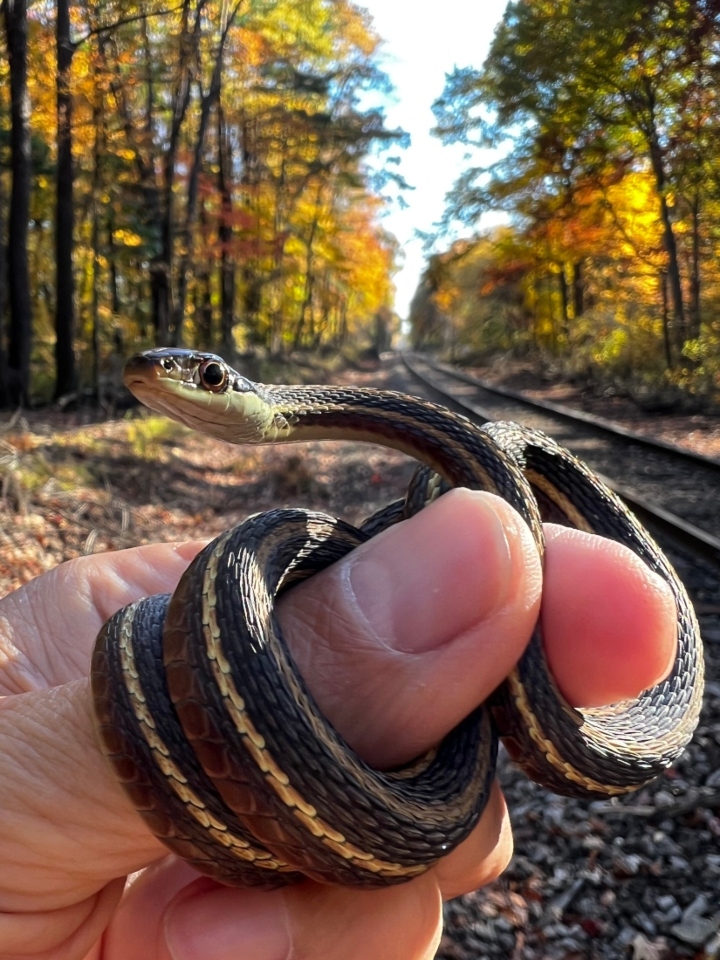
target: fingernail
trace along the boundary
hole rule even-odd
[[[180,542],[173,545],[173,549],[183,560],[192,561],[195,557],[210,541],[209,539],[199,539],[197,540]]]
[[[390,648],[406,653],[420,653],[440,647],[506,604],[513,582],[513,559],[508,538],[510,507],[493,495],[463,489],[452,491],[409,521],[382,534],[382,549],[376,540],[352,554],[344,575],[348,595],[378,640]]]
[[[214,888],[209,891],[186,897],[179,897],[169,907],[165,915],[165,937],[168,950],[173,960],[286,960],[291,956],[292,944],[284,895],[278,891],[266,892],[225,888]]]

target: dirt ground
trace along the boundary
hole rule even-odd
[[[92,422],[90,415],[49,412],[32,413],[0,423],[0,596],[59,563],[84,554],[120,549],[143,543],[213,537],[250,514],[275,507],[306,506],[356,522],[401,495],[415,467],[406,457],[393,451],[357,443],[318,443],[264,447],[238,447],[200,436],[161,417],[136,409],[123,419]],[[381,373],[346,372],[343,381],[372,385],[382,379]]]

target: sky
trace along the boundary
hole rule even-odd
[[[402,162],[399,171],[415,189],[404,193],[408,208],[400,211],[395,204],[383,220],[383,226],[398,238],[405,259],[395,277],[396,293],[395,310],[404,318],[424,267],[425,260],[421,241],[413,238],[414,230],[429,231],[442,215],[445,195],[463,168],[465,149],[462,145],[444,146],[429,133],[435,122],[430,106],[443,91],[445,76],[456,66],[482,66],[496,25],[503,15],[507,0],[441,0],[431,5],[420,4],[415,0],[358,0],[372,15],[377,32],[384,40],[381,64],[395,86],[394,102],[385,105],[388,128],[402,127],[411,136],[411,146],[400,152]]]

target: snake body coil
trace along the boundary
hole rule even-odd
[[[207,546],[188,569],[173,596],[148,598],[121,610],[103,627],[94,652],[92,674],[97,722],[103,748],[124,788],[152,831],[172,849],[202,871],[227,884],[275,886],[308,876],[324,881],[369,887],[401,882],[422,872],[468,836],[485,806],[495,767],[496,724],[511,754],[533,778],[560,793],[582,796],[622,795],[653,778],[677,758],[694,731],[702,699],[703,665],[698,628],[686,592],[664,555],[624,505],[580,461],[539,432],[503,422],[480,428],[447,409],[400,394],[358,388],[262,386],[249,382],[211,354],[158,349],[133,358],[126,367],[125,382],[149,406],[220,439],[254,443],[327,438],[367,440],[401,449],[423,462],[404,503],[394,504],[356,529],[330,516],[305,510],[278,510],[251,517]],[[492,491],[506,498],[527,521],[542,556],[542,519],[549,519],[624,542],[672,587],[678,611],[678,655],[670,677],[632,702],[580,711],[569,706],[557,690],[545,660],[538,627],[518,665],[490,703],[473,712],[430,753],[398,771],[378,772],[362,762],[324,719],[296,668],[272,611],[277,593],[337,560],[382,529],[422,507],[437,474],[445,484]]]

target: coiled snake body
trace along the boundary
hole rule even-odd
[[[703,666],[698,628],[687,594],[665,556],[625,506],[580,461],[539,432],[503,422],[480,427],[446,409],[409,396],[360,388],[263,386],[251,383],[212,354],[161,348],[130,359],[124,381],[149,406],[203,432],[237,444],[328,438],[365,440],[401,449],[423,463],[406,496],[356,528],[325,514],[303,510],[277,510],[251,517],[207,546],[188,569],[173,596],[152,597],[120,610],[102,629],[93,657],[92,679],[99,738],[117,776],[151,830],[174,851],[202,871],[229,885],[277,886],[309,876],[322,881],[369,887],[401,882],[421,873],[469,835],[485,805],[495,766],[496,725],[512,756],[537,780],[557,792],[580,796],[621,795],[652,779],[676,759],[693,733],[702,700]],[[447,485],[489,490],[506,498],[526,520],[542,555],[542,519],[551,519],[624,542],[670,585],[678,608],[678,657],[668,678],[635,701],[582,711],[571,708],[558,692],[544,658],[539,628],[514,671],[486,706],[478,708],[429,753],[399,771],[377,772],[356,756],[322,716],[294,664],[272,611],[277,593],[336,560],[380,530],[423,507],[438,474]]]

